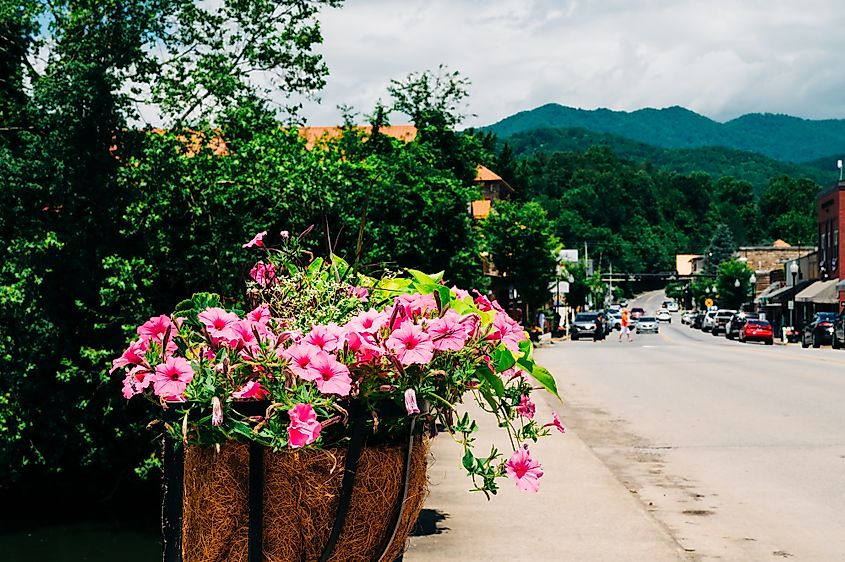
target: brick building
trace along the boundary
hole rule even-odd
[[[845,215],[845,181],[840,180],[835,184],[822,191],[817,198],[817,214],[819,245],[819,280],[838,280],[838,310],[841,310],[845,302],[845,274],[842,270],[842,254],[845,243],[842,239],[843,233],[841,223]]]

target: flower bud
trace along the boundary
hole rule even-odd
[[[222,424],[223,420],[223,410],[221,400],[216,396],[212,398],[212,426],[218,427]]]
[[[408,415],[420,414],[420,410],[417,404],[415,391],[411,387],[405,391],[405,405]]]

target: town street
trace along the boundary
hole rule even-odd
[[[845,356],[845,351],[737,343],[681,325],[678,313],[671,324],[662,324],[658,335],[635,336],[635,342],[618,342],[616,332],[605,342],[565,341],[537,350],[537,359],[551,369],[557,379],[565,404],[544,404],[559,410],[568,434],[550,437],[531,448],[544,463],[550,485],[528,501],[504,489],[501,497],[466,510],[462,471],[457,467],[457,449],[447,442],[434,444],[436,460],[428,505],[439,520],[431,523],[430,535],[414,537],[406,560],[482,559],[489,560],[778,560],[832,561],[845,559]],[[632,302],[652,313],[663,299],[657,291]],[[589,517],[608,509],[602,534]],[[454,544],[468,543],[460,557],[449,556]],[[480,546],[486,541],[499,542],[499,551]],[[583,455],[582,443],[592,456]],[[485,536],[478,534],[488,524]]]

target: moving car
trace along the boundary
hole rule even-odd
[[[727,323],[737,311],[728,309],[721,309],[717,311],[713,321],[713,325],[710,333],[714,336],[720,335],[718,334],[725,332]]]
[[[741,342],[756,341],[762,341],[767,345],[773,345],[773,330],[772,326],[767,320],[753,319],[747,319],[740,329],[738,338]]]
[[[658,325],[658,321],[656,317],[652,316],[641,316],[638,320],[636,326],[636,333],[640,334],[643,333],[653,333],[657,334],[659,329]]]
[[[606,310],[606,321],[608,328],[608,332],[611,330],[621,330],[621,321],[622,317],[620,312],[617,310]]]
[[[645,315],[645,311],[643,308],[639,307],[633,307],[630,311],[630,318],[636,320],[638,320],[644,313]]]
[[[679,311],[679,307],[678,303],[674,301],[670,301],[667,305],[666,307],[669,312],[677,312]]]
[[[583,338],[595,339],[595,331],[597,312],[581,312],[576,315],[571,327],[571,338],[573,341]]]
[[[670,313],[669,313],[668,309],[660,309],[656,315],[657,320],[661,322],[667,322],[671,323],[672,318]]]
[[[811,345],[815,348],[825,345],[832,345],[834,329],[834,322],[837,315],[833,312],[816,312],[811,322],[805,326],[802,333],[801,342],[803,348],[807,348]]]

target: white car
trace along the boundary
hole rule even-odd
[[[678,312],[679,310],[679,306],[677,302],[671,301],[673,302],[668,303],[667,306],[667,310],[670,312]]]
[[[656,317],[659,322],[666,322],[671,323],[672,319],[670,312],[666,309],[661,309],[657,312]]]
[[[715,319],[717,310],[709,310],[706,314],[703,320],[701,329],[706,332],[712,330],[715,324]]]

